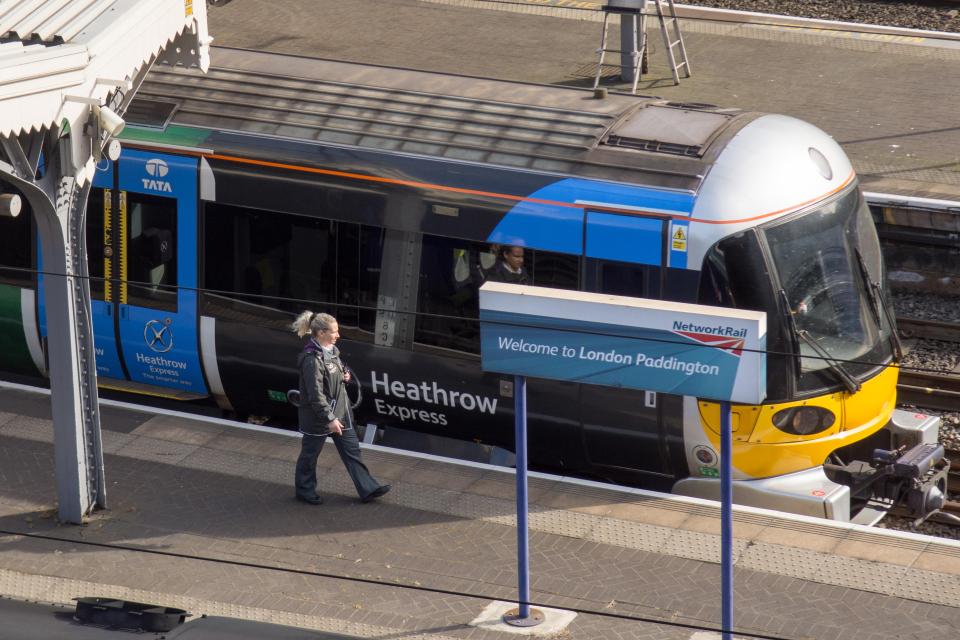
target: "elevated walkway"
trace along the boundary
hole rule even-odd
[[[2,388],[0,402],[0,594],[62,602],[79,595],[122,598],[186,609],[195,614],[226,615],[371,637],[496,638],[501,633],[468,625],[494,599],[510,601],[516,594],[513,474],[507,469],[439,460],[366,446],[364,457],[378,478],[393,484],[395,490],[376,503],[360,504],[332,446],[320,457],[323,506],[311,507],[292,500],[292,475],[299,444],[296,435],[104,407],[101,418],[112,509],[95,514],[85,527],[58,527],[53,503],[51,427],[47,396]],[[568,630],[571,638],[708,638],[720,619],[718,504],[547,476],[531,480],[531,592],[536,604],[579,612]],[[738,632],[778,638],[843,638],[873,639],[950,637],[960,625],[960,543],[740,508],[735,513],[736,620]]]

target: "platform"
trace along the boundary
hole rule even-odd
[[[85,527],[57,525],[48,396],[5,388],[0,394],[0,594],[51,602],[68,602],[75,596],[113,597],[186,609],[192,613],[237,617],[376,638],[505,638],[502,633],[468,625],[494,600],[511,601],[516,593],[514,477],[509,469],[440,460],[367,446],[363,455],[376,476],[393,484],[393,491],[376,503],[360,504],[332,446],[325,448],[320,462],[322,507],[306,505],[293,500],[292,479],[298,436],[234,424],[204,422],[102,406],[109,510],[95,514]],[[531,481],[531,596],[539,605],[577,612],[565,638],[708,639],[720,620],[719,506],[713,503],[536,474]],[[950,637],[960,625],[960,543],[737,507],[735,514],[736,629],[762,637],[875,640]]]
[[[699,20],[682,20],[682,28],[694,75],[674,87],[659,35],[651,25],[650,73],[643,76],[638,92],[681,102],[699,102],[793,115],[821,127],[843,145],[867,191],[960,201],[960,129],[956,116],[956,91],[960,84],[960,43],[924,33],[912,36],[839,32],[822,27],[768,26]],[[391,0],[388,10],[377,0],[283,0],[267,3],[235,2],[209,10],[210,29],[217,45],[538,83],[592,87],[602,18],[598,3],[575,0],[535,0],[500,2],[485,0]],[[627,83],[606,82],[613,89],[628,89]]]

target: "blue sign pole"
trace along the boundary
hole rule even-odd
[[[516,375],[514,386],[515,410],[516,481],[517,534],[518,565],[518,608],[510,610],[502,616],[502,620],[509,625],[519,627],[535,627],[546,619],[542,611],[530,607],[528,528],[527,455],[526,377],[522,375]]]
[[[722,599],[722,640],[732,640],[733,614],[733,582],[732,549],[733,536],[732,525],[732,448],[731,405],[729,401],[721,401],[720,406],[721,419],[720,423],[721,437],[721,564]]]
[[[515,416],[516,472],[517,520],[518,576],[519,618],[524,619],[529,617],[529,569],[528,524],[527,467],[527,431],[526,398],[526,377],[518,374],[515,378]]]

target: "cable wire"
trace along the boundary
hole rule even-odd
[[[252,562],[225,559],[120,544],[89,541],[37,533],[0,529],[0,535],[19,536],[34,539],[153,555],[286,573],[296,575],[342,580],[356,583],[483,600],[502,600],[502,597],[488,594],[481,594],[429,586],[394,583],[368,578],[344,575],[320,571],[273,566]],[[720,633],[720,628],[657,618],[631,615],[577,607],[563,606],[563,609],[581,614],[628,621],[662,625],[686,629],[708,631]],[[794,640],[784,636],[776,636],[736,630],[736,636],[754,638],[758,640]],[[527,603],[534,607],[552,607],[547,603],[531,601]]]
[[[172,294],[181,290],[227,298],[249,298],[349,310],[350,311],[404,315],[413,315],[451,321],[519,327],[531,327],[527,324],[496,321],[485,321],[478,318],[466,318],[462,316],[366,306],[356,304],[329,302],[259,293],[249,293],[176,285],[169,285],[94,276],[68,275],[62,273],[28,268],[0,266],[0,272],[7,270],[54,277],[70,277],[114,284],[165,290]],[[910,372],[948,374],[953,371],[914,366],[904,366],[891,363],[803,354],[765,349],[753,349],[743,348],[737,350],[749,353],[759,353],[771,356],[823,361],[829,363],[852,364],[876,368],[895,368]],[[689,346],[687,342],[657,338],[640,338],[636,336],[608,332],[550,327],[551,331],[638,340],[656,343]],[[729,351],[730,347],[702,344],[697,347]],[[266,307],[270,311],[276,313],[294,313],[278,309]]]

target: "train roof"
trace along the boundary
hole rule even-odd
[[[673,103],[659,98],[613,94],[597,100],[589,90],[501,81],[227,48],[213,48],[209,73],[157,65],[148,75],[125,116],[132,125],[159,127],[180,125],[326,143],[561,174],[576,175],[697,191],[711,161],[734,133],[758,114],[706,105]]]

